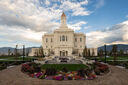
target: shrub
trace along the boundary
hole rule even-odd
[[[40,68],[39,64],[31,63],[24,63],[26,64],[22,64],[21,71],[30,73],[39,72],[41,71],[41,66]]]
[[[62,70],[64,72],[68,72],[67,68],[64,67]]]
[[[7,65],[5,64],[0,64],[0,70],[6,69],[7,67]]]
[[[96,65],[96,71],[97,69],[101,71],[99,72],[105,72],[109,70],[109,67],[107,65],[97,62],[93,63]]]
[[[79,70],[77,75],[82,76],[80,77],[85,77],[85,71],[86,70],[83,69]]]
[[[96,75],[100,75],[100,70],[99,69],[95,69],[94,71]]]
[[[56,71],[57,72],[55,68],[47,68],[45,74],[46,75],[50,76],[51,75],[56,75]]]

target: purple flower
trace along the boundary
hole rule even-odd
[[[54,79],[53,78],[53,76],[46,76],[45,79],[50,80]]]

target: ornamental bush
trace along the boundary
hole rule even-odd
[[[39,64],[31,63],[24,63],[26,64],[22,64],[21,71],[24,72],[30,73],[39,72],[41,71],[41,66],[40,68]]]
[[[99,74],[99,71],[103,73],[109,71],[109,67],[107,65],[97,62],[94,63],[95,67],[94,71]]]
[[[57,72],[55,68],[47,68],[45,74],[46,75],[50,76],[51,75],[56,75],[56,71]]]
[[[0,70],[6,69],[7,67],[8,66],[4,63],[2,64],[0,64]]]

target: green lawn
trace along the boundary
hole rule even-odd
[[[70,71],[74,71],[86,68],[87,68],[89,67],[83,64],[45,64],[41,66],[42,69],[53,68],[57,69],[58,70],[63,70],[61,69],[65,68]]]
[[[117,61],[128,61],[128,56],[117,56]],[[112,56],[110,57],[105,58],[108,60],[106,61],[113,61],[114,59],[114,57]],[[105,57],[99,57],[96,59],[103,61],[104,61]]]
[[[0,57],[0,61],[21,61],[24,59],[22,57],[16,57],[8,56],[6,57]],[[25,62],[26,61],[30,61],[35,57],[24,57]]]

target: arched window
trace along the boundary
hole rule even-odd
[[[75,42],[77,42],[77,38],[75,38]]]
[[[82,38],[80,38],[80,42],[82,42]]]
[[[62,41],[65,41],[65,36],[63,34],[62,39]]]
[[[68,51],[66,51],[66,56],[68,56]]]
[[[46,42],[48,42],[48,38],[46,38]]]
[[[53,42],[52,38],[51,37],[51,42]]]
[[[60,37],[60,42],[61,40],[61,35]]]
[[[67,35],[66,37],[66,42],[67,40]]]

